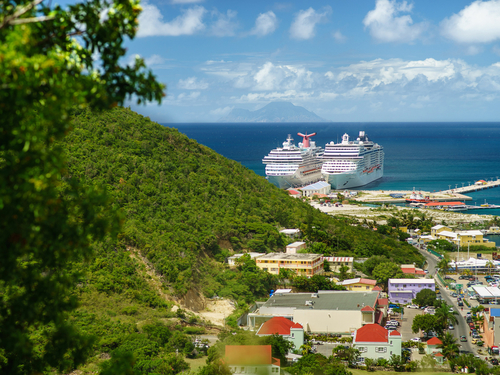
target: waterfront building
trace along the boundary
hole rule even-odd
[[[275,317],[283,317],[301,325],[307,333],[326,333],[349,334],[366,324],[381,323],[383,316],[383,312],[379,310],[378,302],[379,292],[373,292],[355,293],[347,291],[320,291],[316,293],[276,293],[265,302],[247,316],[247,325],[252,328],[260,327],[262,323]]]
[[[315,195],[326,195],[330,194],[331,190],[331,185],[328,183],[324,181],[318,181],[318,182],[308,185],[300,189],[302,192],[303,196],[310,197],[314,196]]]
[[[367,324],[357,330],[356,331],[353,338],[353,348],[360,350],[360,361],[364,362],[367,357],[375,360],[382,359],[390,360],[392,355],[401,355],[401,334],[396,330],[390,332],[385,328],[376,324]]]
[[[314,275],[323,273],[323,269],[322,254],[305,254],[297,253],[299,254],[277,253],[268,253],[256,258],[256,265],[261,269],[275,275],[278,275],[280,268],[291,269],[298,275],[310,277],[314,276]]]
[[[411,303],[414,298],[415,298],[417,293],[424,289],[429,289],[435,292],[435,283],[434,279],[388,279],[388,295],[390,302],[395,303],[400,303],[402,304]]]

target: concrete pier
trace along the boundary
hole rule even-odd
[[[477,184],[462,187],[458,187],[454,189],[446,190],[445,190],[441,192],[447,194],[445,193],[451,194],[455,193],[462,194],[478,191],[482,190],[496,187],[500,187],[500,179],[495,180],[497,181],[491,181],[484,183],[486,184],[476,185]]]

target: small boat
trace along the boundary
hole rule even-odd
[[[433,202],[433,200],[431,200],[429,196],[424,197],[421,193],[422,192],[417,193],[413,191],[409,198],[406,199],[406,203],[426,203]]]

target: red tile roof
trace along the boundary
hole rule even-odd
[[[378,286],[376,286],[371,290],[374,291],[382,291],[382,288]]]
[[[431,339],[427,341],[427,345],[438,345],[442,344],[442,341],[437,338],[438,337],[435,337],[431,338]]]
[[[362,283],[372,285],[376,285],[376,280],[367,279],[361,278],[360,283]]]
[[[373,308],[369,306],[366,306],[362,308],[361,311],[371,312],[375,310]]]
[[[269,365],[273,364],[272,351],[271,345],[226,345],[225,350],[225,360],[228,365]]]
[[[434,354],[434,356],[439,357],[444,357],[442,353],[438,352]]]
[[[365,342],[383,342],[388,343],[388,331],[384,328],[377,324],[367,324],[357,330],[354,339],[354,343]]]
[[[292,190],[288,190],[288,193],[292,195],[300,195],[301,193],[299,191],[295,190],[290,189]]]
[[[274,334],[285,335],[290,335],[290,328],[303,328],[299,323],[295,323],[283,317],[274,317],[266,322],[262,325],[257,333],[259,335],[270,335]]]
[[[415,268],[401,268],[402,272],[405,274],[414,274],[415,272]]]
[[[418,270],[417,268],[416,273],[416,274],[423,275],[425,275],[426,274],[424,270]]]
[[[401,334],[396,330],[392,331],[391,332],[389,335],[390,336],[401,336]]]
[[[378,298],[377,301],[377,305],[382,306],[387,306],[389,303],[388,298]]]
[[[383,317],[383,313],[379,310],[376,310],[375,313],[375,322],[380,325],[382,321],[384,316]]]

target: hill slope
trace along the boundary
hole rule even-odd
[[[296,106],[288,102],[273,102],[260,109],[255,111],[250,111],[245,109],[235,108],[226,116],[219,120],[221,122],[325,122],[326,120],[300,106]]]

